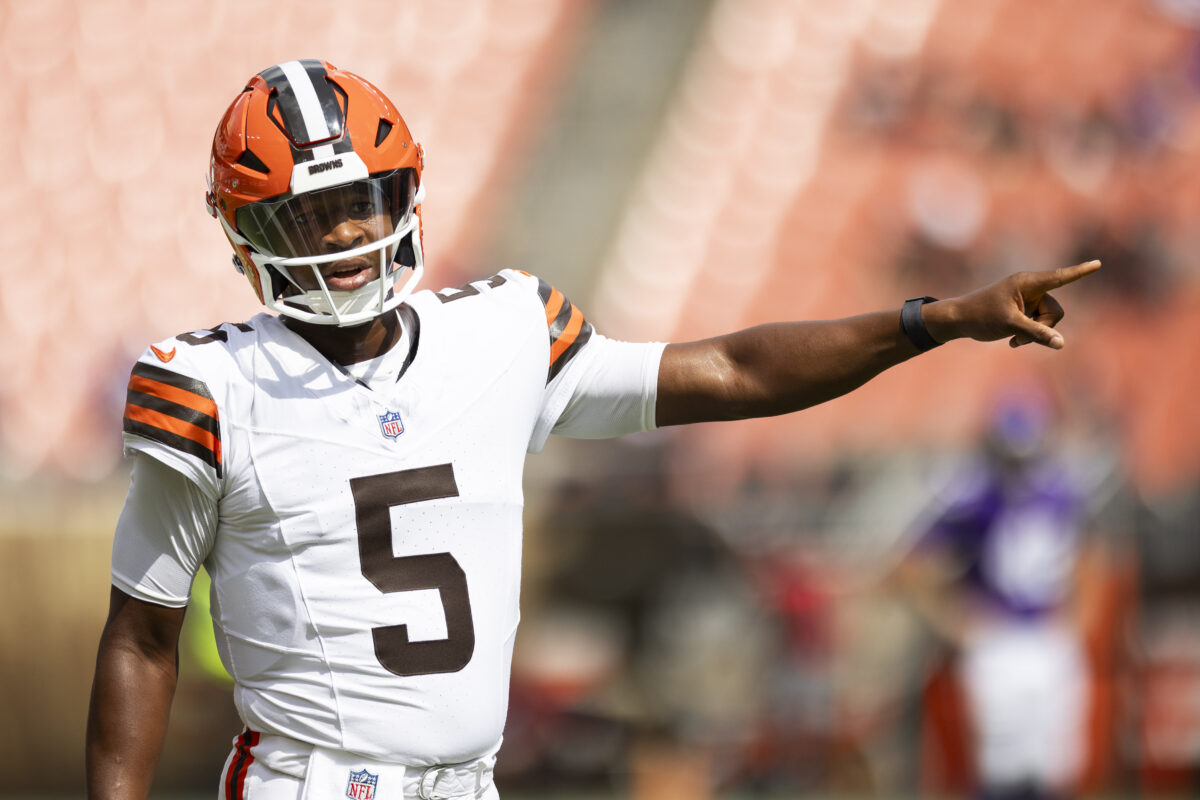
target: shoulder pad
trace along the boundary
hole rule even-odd
[[[220,479],[223,474],[221,431],[218,401],[205,377],[212,369],[204,370],[204,364],[213,356],[220,358],[225,354],[225,346],[211,350],[204,346],[219,342],[227,346],[231,334],[252,332],[254,328],[244,323],[218,325],[211,329],[181,334],[170,340],[149,346],[132,369],[127,391],[123,428],[127,444],[131,449],[144,450],[184,472],[203,486],[213,477]]]
[[[516,299],[536,294],[543,313],[550,348],[546,383],[552,381],[586,344],[593,334],[593,329],[580,310],[575,306],[558,290],[544,280],[521,270],[505,269],[488,279],[472,282],[456,288],[438,290],[432,294],[445,306],[467,298],[485,296],[492,290],[502,287],[517,287],[518,294],[511,295],[514,308],[530,301]]]
[[[220,478],[222,467],[219,416],[216,403],[205,383],[173,371],[140,361],[133,368],[128,387],[123,426],[126,433],[153,440],[198,459],[213,469]]]

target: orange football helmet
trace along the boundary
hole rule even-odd
[[[222,116],[213,140],[206,200],[210,213],[219,220],[235,252],[235,266],[246,276],[261,302],[278,313],[312,323],[348,326],[362,324],[399,305],[412,292],[423,271],[420,219],[423,154],[394,105],[370,81],[320,60],[300,60],[275,65],[255,75]]]

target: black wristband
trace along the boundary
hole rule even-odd
[[[936,298],[926,296],[907,300],[902,307],[900,318],[900,327],[902,331],[921,353],[941,345],[929,333],[924,324],[922,316],[922,308],[925,303],[936,302]]]

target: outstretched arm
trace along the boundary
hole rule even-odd
[[[918,354],[919,350],[901,330],[899,309],[828,321],[767,324],[702,341],[669,345],[663,354],[658,381],[657,422],[659,426],[776,415],[803,409],[845,394],[889,368]],[[921,311],[925,327],[937,343],[963,337],[987,342],[1009,337],[1012,346],[1035,342],[1058,350],[1063,346],[1063,337],[1053,329],[1065,312],[1049,292],[1099,270],[1100,262],[1094,261],[1053,271],[1018,273],[963,296],[926,304]]]
[[[109,617],[101,637],[87,725],[86,764],[88,797],[92,800],[142,800],[148,796],[155,766],[161,751],[177,678],[177,644],[185,609],[159,606],[137,600],[114,588],[111,592]]]

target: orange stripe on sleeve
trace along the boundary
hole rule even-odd
[[[198,443],[213,452],[217,462],[221,463],[221,444],[219,438],[202,428],[162,413],[133,404],[128,402],[125,407],[125,417],[135,421],[143,423],[177,435]]]
[[[577,337],[582,327],[584,320],[584,314],[577,308],[572,306],[572,313],[562,333],[552,344],[550,354],[550,364],[553,365],[562,354],[570,347]]]
[[[547,327],[551,327],[559,314],[565,301],[565,297],[558,289],[553,289],[552,292],[545,305]]]
[[[129,388],[147,394],[153,395],[193,409],[216,419],[218,415],[217,405],[213,400],[162,382],[134,375],[130,377]]]

